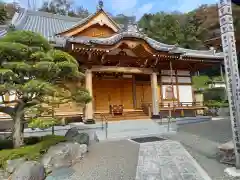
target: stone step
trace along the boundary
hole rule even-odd
[[[137,114],[135,115],[121,115],[117,116],[107,115],[103,115],[107,118],[117,118],[120,117],[118,118],[132,117],[149,117],[147,115],[143,114]],[[93,116],[99,118],[102,116],[100,115],[95,115]]]
[[[149,117],[145,115],[146,116],[109,116],[105,118],[109,121],[127,120],[142,119],[149,119]],[[97,116],[95,116],[95,118],[97,121],[101,121],[103,119],[101,117]]]

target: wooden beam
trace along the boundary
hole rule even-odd
[[[153,69],[149,68],[143,68],[127,67],[123,67],[107,66],[92,66],[92,69],[90,69],[94,72],[120,72],[124,73],[139,74],[151,74],[153,73]]]

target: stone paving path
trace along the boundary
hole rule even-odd
[[[136,180],[212,180],[207,174],[198,164],[180,143],[174,141],[166,140],[164,141],[160,141],[140,144],[138,163],[137,167]]]
[[[200,167],[188,152],[184,148],[181,144],[175,141],[168,140],[145,143],[137,143],[131,140],[122,140],[120,141],[107,141],[98,143],[90,146],[89,152],[81,161],[70,168],[60,170],[51,174],[47,180],[211,180],[204,170]]]

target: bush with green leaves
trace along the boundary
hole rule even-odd
[[[216,101],[221,102],[226,100],[226,89],[223,87],[217,87],[215,88],[211,88],[204,90],[203,97],[204,95],[204,99],[205,103],[207,101]]]
[[[35,160],[35,161],[39,160],[42,155],[47,152],[47,151],[50,147],[59,143],[62,142],[66,141],[66,139],[62,136],[58,136],[48,135],[50,136],[46,136],[39,138],[27,138],[31,140],[29,141],[36,142],[35,144],[29,145],[22,147],[14,149],[5,149],[0,151],[0,168],[4,168],[6,164],[6,161],[9,160],[21,158],[23,158],[27,160]]]
[[[47,118],[40,117],[30,120],[30,123],[28,123],[28,127],[31,128],[35,128],[46,129],[56,125],[59,125],[60,124],[60,120],[56,118],[49,117]]]
[[[210,108],[220,108],[229,107],[228,101],[220,101],[214,100],[210,100],[205,102],[204,101],[204,105]]]
[[[196,90],[208,88],[208,84],[207,83],[209,82],[210,78],[207,76],[193,76],[192,78],[193,86]]]
[[[67,53],[60,50],[53,49],[47,40],[39,34],[28,31],[10,31],[6,36],[0,39],[0,94],[2,98],[1,104],[5,106],[0,106],[0,112],[6,113],[12,118],[14,123],[13,130],[13,142],[15,147],[20,147],[23,143],[23,130],[21,124],[24,119],[26,110],[30,109],[37,106],[42,106],[46,104],[51,107],[57,104],[70,102],[73,101],[81,105],[83,105],[91,101],[91,98],[88,91],[83,88],[69,88],[60,86],[59,81],[63,83],[66,82],[73,82],[80,81],[84,78],[84,74],[79,71],[79,65],[75,58]],[[16,99],[10,101],[4,98],[8,94],[16,96]]]

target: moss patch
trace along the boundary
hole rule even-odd
[[[47,152],[51,145],[52,146],[65,141],[65,138],[62,136],[45,136],[41,138],[40,139],[39,137],[40,141],[33,145],[27,145],[20,148],[14,149],[9,149],[1,150],[0,153],[0,168],[4,168],[7,160],[15,159],[20,158],[24,158],[27,160],[39,160],[42,155]]]

